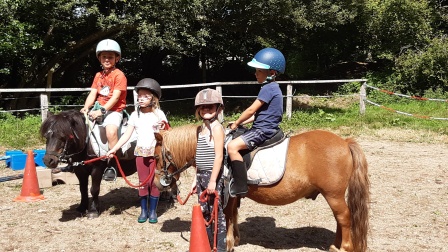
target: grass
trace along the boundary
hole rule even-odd
[[[440,142],[448,142],[448,120],[438,120],[418,117],[425,116],[440,118],[448,118],[448,103],[415,100],[407,101],[384,101],[383,105],[391,110],[367,104],[365,115],[359,115],[359,101],[357,97],[318,98],[305,96],[294,97],[292,115],[289,121],[285,115],[280,127],[286,132],[292,131],[296,133],[316,129],[322,129],[329,130],[346,137],[351,136],[367,136],[400,140],[400,135],[405,134],[413,137],[409,139],[401,139],[403,141]],[[17,149],[24,150],[42,147],[45,143],[38,133],[41,122],[41,115],[26,115],[21,118],[3,112],[0,116],[0,152],[9,149]],[[168,102],[160,104],[166,113],[172,126],[176,127],[185,124],[198,123],[193,114],[194,110],[190,100],[181,102]],[[235,120],[247,106],[251,104],[252,100],[237,101],[229,99],[226,103],[224,126],[228,122]],[[400,111],[413,114],[413,116],[402,115],[393,111]]]

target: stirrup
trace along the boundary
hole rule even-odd
[[[108,181],[116,181],[117,176],[117,172],[115,168],[113,167],[107,167],[104,172],[103,175],[103,180]]]
[[[248,190],[244,192],[240,192],[235,194],[232,194],[231,189],[233,185],[234,187],[234,178],[232,178],[229,183],[228,188],[229,196],[233,198],[237,197],[241,197],[241,198],[245,197],[248,192]]]

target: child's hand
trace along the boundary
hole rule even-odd
[[[235,130],[238,126],[235,122],[236,121],[232,121],[230,122],[229,122],[227,127],[231,129],[231,130]]]
[[[214,194],[216,187],[216,181],[211,181],[208,183],[207,192],[209,194]]]
[[[170,127],[168,122],[164,121],[160,121],[159,124],[161,130],[169,130]]]
[[[100,110],[96,110],[94,111],[90,111],[88,115],[90,115],[88,116],[94,120],[103,114],[102,113]]]
[[[106,155],[108,158],[113,158],[113,157],[116,152],[116,150],[114,149],[112,149],[108,151]]]

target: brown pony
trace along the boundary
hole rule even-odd
[[[314,200],[320,193],[326,199],[335,217],[337,225],[335,239],[329,251],[367,251],[367,237],[369,226],[369,203],[370,199],[368,169],[366,158],[361,148],[353,138],[344,139],[328,131],[315,130],[290,137],[285,172],[283,178],[277,183],[267,186],[259,186],[249,185],[249,191],[247,197],[261,204],[274,205],[284,205],[292,203],[303,197]],[[176,179],[179,173],[177,169],[194,159],[197,135],[197,125],[187,125],[161,132],[162,140],[162,155],[166,167],[162,173]],[[227,250],[232,251],[234,247],[238,245],[240,240],[240,235],[237,221],[240,198],[229,198],[225,211],[227,226]],[[155,179],[161,179],[159,174]]]

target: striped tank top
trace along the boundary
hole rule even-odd
[[[212,171],[215,158],[214,141],[208,141],[210,140],[210,136],[209,134],[203,135],[199,134],[198,137],[196,152],[196,165],[198,170],[205,171]],[[212,122],[211,129],[215,126]]]

